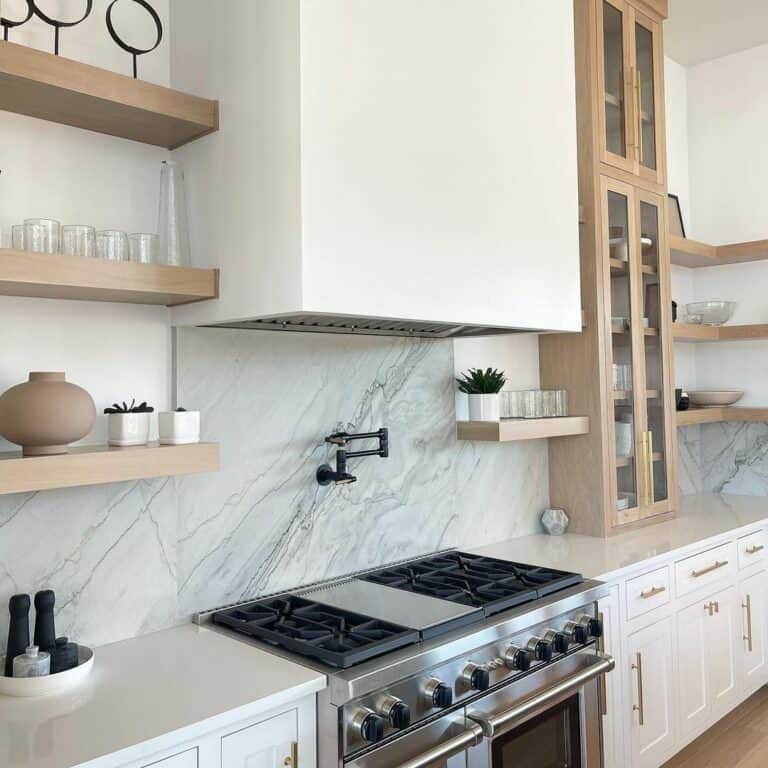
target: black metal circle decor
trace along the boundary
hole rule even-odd
[[[14,20],[0,16],[0,24],[3,28],[3,38],[6,42],[9,38],[9,29],[25,24],[31,18],[34,13],[34,4],[33,0],[26,0],[27,8],[27,13],[24,19],[18,20]]]
[[[114,5],[120,0],[112,0],[107,9],[106,18],[106,22],[109,33],[118,46],[132,55],[133,59],[133,77],[137,79],[137,56],[149,53],[157,48],[162,40],[163,34],[163,29],[161,21],[157,13],[146,0],[132,0],[130,1],[138,4],[148,12],[155,24],[157,32],[157,39],[152,47],[144,49],[137,48],[126,43],[119,37],[114,27],[112,19],[112,13]]]
[[[39,9],[36,0],[30,0],[34,13],[44,22],[54,27],[55,31],[54,46],[54,53],[59,56],[59,51],[60,29],[65,28],[74,27],[86,19],[91,13],[93,5],[93,0],[86,0],[86,6],[84,14],[78,20],[70,22],[54,19]]]

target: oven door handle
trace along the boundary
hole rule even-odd
[[[598,654],[589,657],[590,661],[587,666],[564,678],[538,695],[525,700],[511,708],[497,714],[490,714],[479,711],[470,711],[467,716],[481,726],[485,736],[489,738],[500,735],[514,728],[518,723],[538,710],[546,707],[574,693],[591,680],[612,670],[615,665],[614,658],[604,654]]]
[[[455,736],[411,759],[398,764],[398,768],[428,768],[444,762],[450,758],[479,744],[483,739],[483,731],[481,726],[476,724],[469,724],[469,728]]]

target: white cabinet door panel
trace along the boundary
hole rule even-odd
[[[712,713],[714,719],[718,719],[735,706],[738,694],[736,669],[738,640],[737,633],[741,627],[735,586],[716,593],[713,598],[716,608],[714,616],[705,618],[713,620],[707,622],[707,662],[711,695]]]
[[[144,768],[198,768],[198,750],[196,747],[159,761],[154,762],[145,766]]]
[[[740,584],[741,636],[740,646],[742,650],[742,696],[749,695],[766,682],[768,669],[766,654],[768,647],[768,573],[762,572],[745,580]]]
[[[602,678],[605,712],[603,719],[604,763],[604,768],[623,768],[623,733],[621,672],[617,669]],[[610,596],[599,601],[598,608],[603,620],[604,633],[601,641],[602,649],[617,660],[621,658],[621,630],[620,623],[619,590],[617,585],[610,589]]]
[[[671,620],[665,619],[631,635],[627,640],[626,664],[630,668],[632,684],[630,689],[633,711],[631,734],[632,768],[657,768],[671,753],[674,748],[672,665],[670,650],[672,643]]]
[[[297,712],[293,710],[221,738],[222,768],[283,768],[291,763],[285,763],[286,758],[290,758],[298,738]]]
[[[713,619],[705,605],[705,601],[698,601],[677,614],[675,639],[678,673],[678,723],[681,736],[685,739],[703,728],[709,716],[710,708],[710,697],[708,680],[707,659],[708,633]]]

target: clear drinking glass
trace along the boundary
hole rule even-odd
[[[96,232],[93,227],[85,225],[66,225],[62,227],[61,248],[62,254],[66,255],[92,258],[96,256]]]
[[[105,230],[97,233],[96,238],[97,250],[97,254],[99,258],[111,261],[127,261],[129,258],[129,251],[128,238],[126,233],[118,230]]]
[[[24,232],[25,228],[23,224],[18,225],[13,225],[11,228],[11,238],[12,248],[18,250],[24,250]]]
[[[162,162],[161,173],[161,187],[158,223],[160,258],[161,263],[168,265],[187,266],[191,265],[186,196],[183,166],[172,161]]]
[[[50,219],[35,218],[37,219],[26,219],[24,222],[24,242],[25,250],[38,253],[55,254],[59,254],[60,240],[60,222]]]
[[[129,235],[130,260],[136,262],[148,264],[154,263],[158,263],[159,245],[159,238],[157,234],[139,233]]]

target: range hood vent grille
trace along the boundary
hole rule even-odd
[[[215,324],[206,327],[228,328],[248,330],[262,330],[389,336],[439,339],[462,338],[511,334],[525,332],[537,332],[537,329],[519,329],[489,326],[470,325],[390,319],[381,319],[340,315],[294,314]]]

